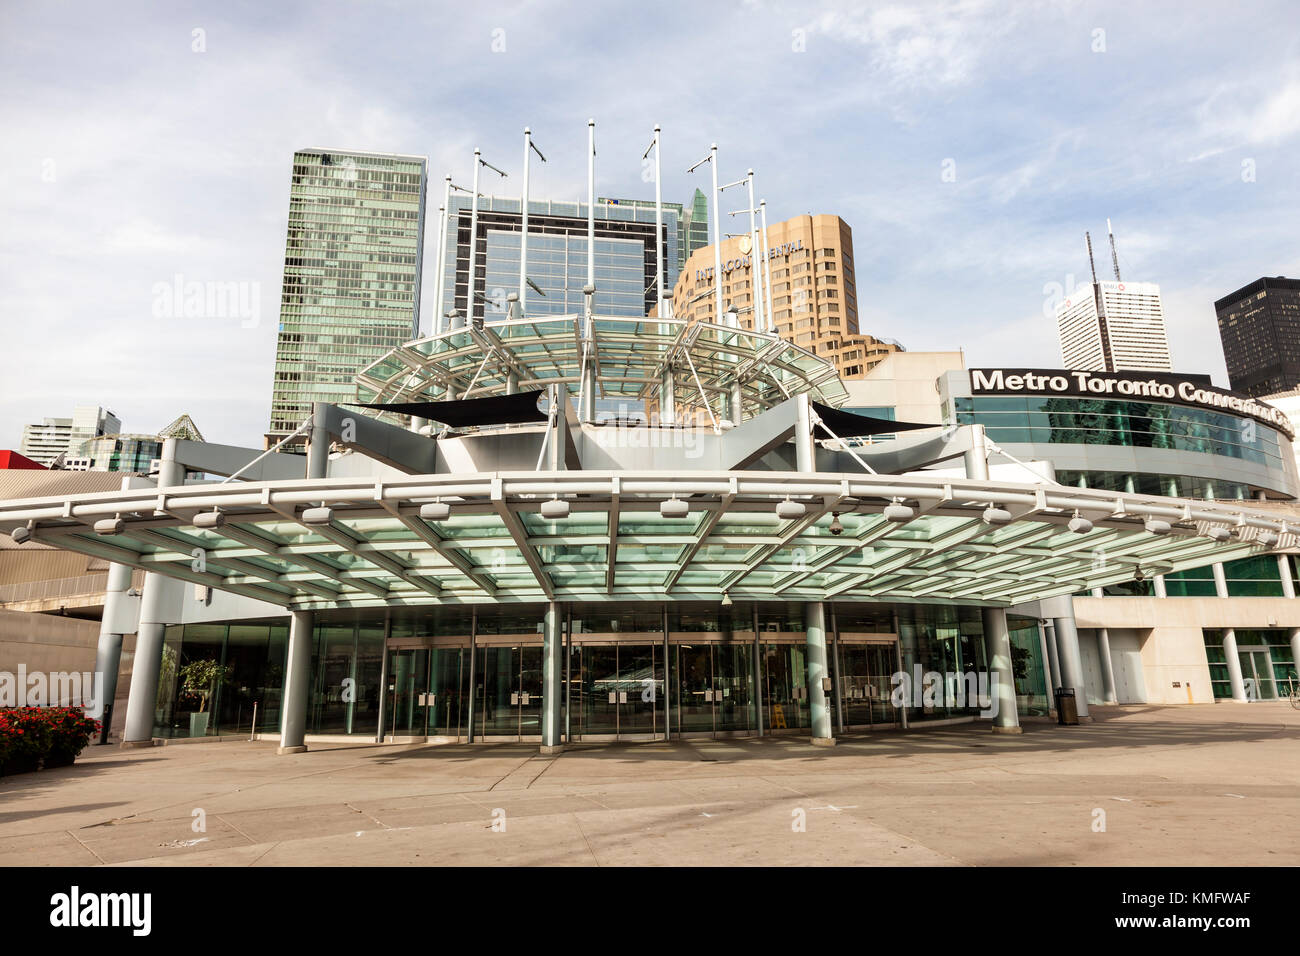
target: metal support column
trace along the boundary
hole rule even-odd
[[[1228,669],[1232,698],[1235,702],[1245,702],[1249,699],[1246,693],[1238,648],[1234,629],[1230,628],[1224,631],[1223,648],[1225,660]]]
[[[1072,608],[1069,615],[1055,618],[1055,627],[1057,636],[1059,663],[1061,668],[1062,686],[1074,688],[1078,717],[1081,722],[1093,720],[1088,713],[1088,706],[1083,678],[1078,635]]]
[[[964,453],[964,461],[966,474],[968,478],[979,480],[989,480],[988,457],[988,451],[984,426],[980,424],[974,424],[967,427],[971,428],[972,448]]]
[[[987,607],[982,609],[982,619],[987,658],[989,663],[991,704],[993,708],[992,729],[994,733],[1017,734],[1022,732],[1018,718],[1010,639],[1005,608]]]
[[[540,752],[544,755],[558,754],[565,748],[562,732],[563,634],[564,608],[559,602],[553,601],[548,603],[545,613],[543,626],[542,695],[542,741]]]
[[[327,477],[330,442],[326,426],[327,414],[327,403],[313,402],[312,424],[309,432],[307,454],[307,472],[305,477],[312,479]]]
[[[281,720],[281,738],[277,753],[281,755],[306,752],[305,738],[312,649],[314,615],[312,611],[290,611],[290,626],[283,691],[283,702]]]
[[[830,677],[827,661],[825,610],[822,602],[810,602],[805,605],[805,629],[807,654],[808,688],[811,716],[812,744],[822,746],[834,745],[836,741],[833,734],[830,708],[823,682]]]
[[[122,747],[152,746],[155,717],[167,620],[165,599],[182,584],[155,573],[147,573],[143,587],[135,651]],[[176,461],[177,439],[169,438],[164,441],[157,483],[160,490],[184,483],[184,468]]]
[[[1097,636],[1103,691],[1103,702],[1107,704],[1117,703],[1117,695],[1112,658],[1110,650],[1108,628],[1099,628]]]
[[[114,626],[120,614],[119,607],[131,585],[132,569],[126,565],[114,563],[109,566],[106,588],[105,601],[97,646],[94,673],[92,678],[97,714],[91,714],[102,722],[99,744],[108,744],[120,666],[121,648],[124,634],[114,631]]]

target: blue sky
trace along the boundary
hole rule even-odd
[[[754,168],[773,221],[805,212],[841,214],[853,228],[862,329],[919,350],[965,348],[968,364],[1058,365],[1055,328],[1043,306],[1053,287],[1087,279],[1083,231],[1091,230],[1106,275],[1105,218],[1115,223],[1124,278],[1161,283],[1176,369],[1209,373],[1226,385],[1212,301],[1261,275],[1300,275],[1300,7],[1292,3],[630,3],[72,3],[7,1],[0,19],[0,307],[6,368],[0,411],[0,447],[18,447],[22,424],[96,401],[116,410],[128,430],[151,431],[188,411],[211,441],[256,444],[267,424],[292,150],[322,145],[429,155],[432,179],[469,176],[473,148],[512,175],[502,192],[517,192],[525,124],[550,161],[533,165],[533,195],[565,199],[584,195],[586,118],[598,120],[598,192],[652,196],[639,161],[655,123],[662,124],[666,199],[685,202],[708,173],[684,174],[717,141],[724,182]],[[156,316],[155,285],[183,280],[240,283],[257,291],[257,319]]]

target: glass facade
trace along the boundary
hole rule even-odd
[[[812,723],[803,603],[777,603],[572,606],[565,627],[562,716],[571,739],[651,739],[664,736],[722,736],[811,732]],[[543,689],[542,640],[544,605],[421,608],[387,625],[372,616],[319,620],[313,631],[306,733],[374,738],[381,731],[386,738],[489,739],[539,740],[541,732]],[[987,693],[987,686],[965,676],[985,672],[986,659],[979,608],[845,604],[827,607],[827,653],[834,689],[828,699],[835,732],[899,727],[903,718],[892,698],[900,669],[909,677],[939,673],[904,699],[908,723],[976,715],[979,701],[960,701],[961,691]],[[250,734],[256,703],[258,732],[273,734],[278,728],[288,629],[279,623],[173,625],[166,632],[155,735],[168,737]],[[1019,713],[1047,712],[1037,621],[1009,616]],[[205,709],[178,677],[186,664],[210,659],[227,667],[227,678],[214,686]]]
[[[1297,681],[1298,676],[1289,641],[1289,631],[1284,629],[1235,629],[1234,633],[1239,661],[1247,697],[1256,700],[1275,700],[1288,695]],[[1231,699],[1232,693],[1224,643],[1225,631],[1207,628],[1203,633],[1213,695],[1217,699]]]
[[[1251,419],[1214,411],[1165,404],[1048,396],[982,396],[954,398],[957,424],[984,424],[993,442],[1015,444],[1093,444],[1174,449],[1229,457],[1282,469],[1282,453],[1276,431]]]
[[[244,622],[229,624],[193,624],[169,626],[165,632],[155,714],[154,735],[163,738],[249,734],[254,731],[273,733],[279,726],[288,626],[280,622]],[[212,660],[225,667],[226,678],[210,686],[206,702],[193,688],[187,689],[181,676],[187,664]]]
[[[643,317],[654,301],[655,268],[654,205],[604,200],[595,204],[595,310],[600,314]],[[587,280],[587,203],[530,199],[526,273],[542,292],[530,287],[526,293],[526,314],[546,316],[581,312],[585,305],[582,289]],[[474,287],[474,313],[489,322],[507,315],[507,295],[519,289],[522,220],[519,198],[482,197],[479,202],[477,265]],[[455,308],[462,317],[469,312],[470,198],[453,195],[447,225],[448,250],[441,315]],[[666,288],[671,290],[679,272],[680,206],[664,204],[662,237]]]
[[[295,430],[307,416],[313,401],[343,403],[356,401],[355,373],[417,334],[426,185],[425,158],[307,150],[294,155],[269,436],[283,437]]]

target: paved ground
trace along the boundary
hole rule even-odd
[[[824,750],[792,737],[631,745],[578,745],[557,758],[541,758],[533,745],[411,746],[337,745],[282,758],[269,743],[225,742],[130,751],[93,747],[73,767],[0,779],[0,865],[73,864],[227,865],[468,864],[778,864],[977,865],[1300,864],[1300,713],[1281,703],[1211,706],[1094,708],[1099,721],[1080,728],[1031,723],[1021,737],[996,736],[977,726],[856,736]],[[202,811],[207,830],[194,832],[195,811]],[[1093,832],[1102,810],[1106,832]]]

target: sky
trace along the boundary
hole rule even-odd
[[[740,179],[751,166],[773,222],[804,213],[836,213],[853,229],[861,330],[921,350],[964,349],[967,365],[1060,366],[1052,303],[1089,275],[1083,232],[1091,231],[1100,278],[1111,278],[1105,220],[1113,221],[1124,279],[1160,283],[1176,371],[1208,373],[1227,386],[1212,302],[1261,276],[1300,275],[1300,4],[1279,3],[801,2],[510,3],[300,2],[1,2],[0,12],[0,344],[6,363],[0,403],[0,447],[18,448],[23,425],[96,403],[116,411],[126,431],[152,432],[188,412],[209,441],[259,446],[268,422],[293,150],[321,145],[429,156],[433,215],[442,176],[469,179],[473,148],[510,175],[494,192],[518,195],[525,125],[549,162],[532,164],[532,196],[566,200],[585,196],[587,118],[597,120],[597,194],[653,198],[640,161],[655,124],[663,126],[664,199],[686,203],[709,171],[684,172],[718,143],[721,181]],[[196,317],[168,303],[165,290],[177,282],[236,283],[243,306]],[[431,289],[436,242],[428,241],[425,268]]]

